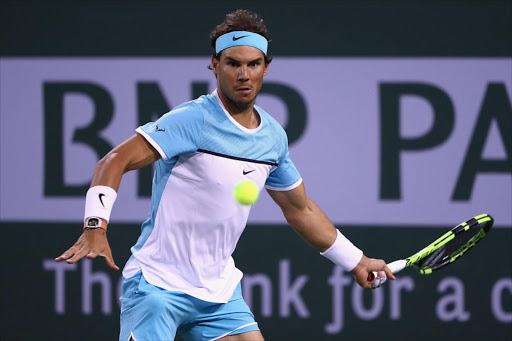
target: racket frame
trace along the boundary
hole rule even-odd
[[[436,251],[443,246],[455,238],[457,234],[463,231],[466,231],[475,226],[490,221],[491,223],[486,225],[486,228],[483,228],[466,243],[457,250],[451,253],[450,257],[447,257],[443,262],[439,263],[432,267],[426,266],[419,268],[419,272],[422,274],[429,274],[453,262],[476,244],[480,240],[485,236],[488,231],[492,226],[493,220],[491,216],[487,214],[482,214],[458,225],[443,235],[435,241],[415,254],[405,259],[407,262],[404,267],[416,265],[420,261]]]
[[[487,214],[481,214],[471,219],[456,226],[433,242],[415,254],[405,259],[397,260],[387,264],[388,267],[394,274],[402,270],[406,267],[415,265],[420,261],[430,255],[453,239],[458,233],[468,230],[476,225],[491,221],[484,228],[479,231],[466,243],[457,250],[451,253],[450,257],[446,257],[443,262],[439,263],[432,267],[424,266],[418,269],[421,274],[429,274],[453,262],[476,244],[480,240],[485,236],[493,224],[493,218]],[[367,281],[373,282],[377,276],[377,272],[373,272],[368,275]]]

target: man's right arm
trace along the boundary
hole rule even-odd
[[[99,161],[95,169],[91,186],[106,186],[111,188],[117,192],[124,173],[144,167],[156,161],[161,158],[160,154],[151,145],[145,138],[138,134],[136,134],[115,148]],[[108,265],[115,270],[119,269],[113,259],[111,251],[106,235],[107,221],[101,220],[102,228],[91,230],[85,229],[83,233],[75,244],[61,255],[55,259],[58,262],[65,260],[70,264],[74,263],[86,256],[91,259],[100,256],[104,257]]]
[[[101,185],[111,187],[117,192],[123,174],[129,171],[142,168],[156,161],[161,158],[160,154],[151,145],[146,139],[139,134],[136,134],[115,148],[99,161],[95,169],[94,175],[91,183],[91,187]]]

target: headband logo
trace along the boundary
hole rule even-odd
[[[245,35],[243,36],[237,37],[233,36],[232,39],[234,41],[236,41],[243,38],[248,36],[249,35]]]

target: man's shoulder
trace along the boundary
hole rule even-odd
[[[198,103],[198,99],[194,100],[192,100],[182,103],[171,110],[170,113],[177,113],[184,112],[199,111],[200,109],[200,104]]]
[[[208,111],[210,109],[218,106],[218,102],[213,94],[206,94],[208,95],[203,95],[194,100],[187,102],[189,105],[193,105],[197,109]]]
[[[181,115],[194,116],[198,118],[202,117],[206,113],[210,111],[209,109],[216,104],[212,101],[211,95],[203,95],[196,99],[185,102],[175,107],[169,112],[166,114],[171,115]]]

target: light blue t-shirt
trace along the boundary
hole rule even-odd
[[[273,118],[257,106],[261,123],[256,129],[247,129],[234,120],[224,108],[216,92],[181,105],[156,120],[136,129],[163,157],[155,165],[150,213],[147,221],[143,223],[141,236],[132,250],[132,256],[122,272],[127,279],[142,269],[145,278],[152,284],[173,291],[181,291],[206,301],[227,303],[243,274],[235,266],[231,255],[246,224],[251,207],[238,204],[234,199],[232,193],[236,184],[243,179],[250,179],[256,182],[260,190],[264,187],[274,190],[290,190],[300,185],[302,178],[289,158],[287,137],[283,129]]]

